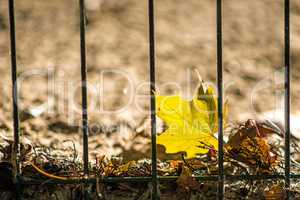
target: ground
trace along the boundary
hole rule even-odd
[[[147,1],[129,0],[118,1],[117,0],[87,1],[87,53],[89,92],[89,118],[91,126],[91,136],[89,141],[91,154],[123,155],[127,159],[142,158],[149,154],[148,125],[148,117],[149,100],[147,96],[149,90],[148,49],[148,32]],[[80,151],[81,142],[80,83],[80,60],[78,2],[69,0],[35,1],[24,0],[16,2],[17,59],[20,82],[21,133],[35,143],[54,147],[62,145],[67,146],[70,142],[62,143],[63,140],[73,140]],[[283,1],[275,0],[256,0],[250,1],[230,0],[223,3],[224,82],[226,96],[229,101],[229,119],[233,122],[249,118],[256,118],[262,113],[277,108],[282,94],[284,29],[283,18]],[[180,91],[189,97],[199,81],[194,69],[198,70],[204,80],[216,84],[216,35],[215,2],[210,0],[192,0],[188,1],[174,0],[156,0],[156,70],[157,86],[160,94],[175,94]],[[8,11],[7,1],[0,1],[0,67],[1,79],[0,124],[2,132],[6,135],[12,135],[11,96]],[[298,72],[300,65],[300,1],[291,0],[291,52],[292,74],[292,112],[296,114],[299,107],[300,76]]]

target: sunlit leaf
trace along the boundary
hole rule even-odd
[[[210,148],[217,149],[218,145],[218,142],[214,135],[218,128],[217,123],[217,101],[213,87],[210,86],[206,88],[202,82],[201,82],[193,99],[191,100],[186,100],[178,95],[172,96],[164,96],[156,95],[156,102],[157,116],[163,120],[168,127],[166,131],[157,137],[157,143],[166,146],[166,153],[171,153],[186,152],[187,159],[195,157],[199,154],[206,154]]]

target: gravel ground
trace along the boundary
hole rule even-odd
[[[92,131],[90,139],[90,149],[93,154],[106,154],[111,155],[120,154],[131,159],[143,157],[149,153],[148,128],[147,112],[149,108],[148,91],[148,36],[147,1],[129,0],[100,0],[96,1],[87,1],[88,15],[87,38],[87,52],[89,91],[89,114]],[[23,0],[16,1],[17,53],[19,75],[21,83],[20,96],[22,134],[38,144],[54,146],[69,145],[61,140],[73,140],[77,146],[81,146],[80,125],[80,68],[78,2],[68,0],[36,1]],[[283,1],[275,0],[256,0],[250,1],[230,0],[224,2],[224,82],[230,107],[229,116],[230,121],[237,121],[249,118],[255,118],[265,112],[278,108],[282,94],[283,68]],[[216,82],[216,61],[215,2],[208,0],[192,0],[188,1],[172,0],[156,0],[157,87],[161,94],[174,94],[180,92],[189,97],[197,84],[198,79],[194,69],[199,71],[203,79],[213,84]],[[1,75],[0,128],[7,135],[11,135],[12,128],[11,112],[9,40],[7,1],[0,1],[0,71]],[[291,5],[291,36],[292,88],[292,110],[295,115],[299,106],[300,90],[300,76],[298,72],[300,65],[300,1],[292,0]]]

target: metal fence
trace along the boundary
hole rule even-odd
[[[214,181],[218,183],[218,191],[217,195],[218,199],[224,199],[224,180],[247,180],[270,179],[284,179],[288,198],[290,198],[289,190],[290,184],[290,179],[295,179],[300,178],[300,174],[291,174],[290,171],[290,0],[284,0],[284,48],[285,80],[284,84],[285,94],[285,125],[285,173],[277,175],[224,175],[223,128],[223,78],[222,71],[223,67],[222,62],[222,0],[216,0],[216,19],[217,59],[218,117],[218,175],[206,176],[196,176],[195,178],[200,181]],[[179,177],[171,176],[158,176],[157,169],[156,134],[155,101],[155,17],[154,6],[155,0],[148,0],[149,32],[149,53],[150,83],[151,120],[152,166],[152,175],[148,177],[104,177],[100,178],[100,182],[152,182],[152,199],[160,199],[159,184],[160,181],[166,181],[175,180]],[[17,73],[17,54],[16,47],[14,5],[14,0],[8,0],[9,10],[10,35],[11,55],[11,68],[12,88],[13,110],[14,144],[13,152],[16,159],[14,164],[15,168],[16,199],[21,199],[21,186],[41,184],[41,181],[25,181],[21,175],[20,150],[19,112],[18,106]],[[85,34],[86,22],[85,15],[84,0],[79,0],[80,20],[80,42],[81,64],[81,78],[82,100],[83,151],[84,175],[83,179],[54,180],[50,180],[42,184],[95,184],[97,180],[94,178],[89,178],[88,125],[87,100],[87,92],[86,53]],[[88,200],[88,193],[86,189],[84,197]]]

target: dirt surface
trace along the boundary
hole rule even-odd
[[[148,89],[148,34],[147,1],[129,0],[97,0],[87,2],[87,51],[89,94],[89,117],[91,130],[90,147],[91,154],[123,155],[127,159],[141,158],[150,153],[147,136],[149,132],[147,119],[149,106]],[[67,0],[61,1],[23,0],[16,3],[17,58],[20,81],[21,130],[23,135],[38,144],[50,146],[66,146],[70,143],[62,140],[73,140],[79,150],[81,145],[80,80],[79,24],[78,2]],[[250,1],[230,0],[224,2],[224,36],[224,85],[230,106],[229,119],[233,121],[249,118],[255,118],[262,113],[276,108],[282,94],[283,61],[283,1],[275,0],[256,0]],[[215,2],[210,0],[192,0],[188,1],[172,0],[156,0],[156,7],[156,68],[157,87],[161,94],[174,94],[181,92],[189,97],[199,81],[194,69],[199,71],[203,79],[214,84],[216,83],[216,65]],[[0,126],[5,135],[12,135],[10,64],[9,49],[9,34],[7,0],[0,2],[0,69],[1,77]],[[300,67],[300,1],[291,0],[291,24],[292,102],[292,109],[295,114],[299,106],[300,76],[298,72]]]

